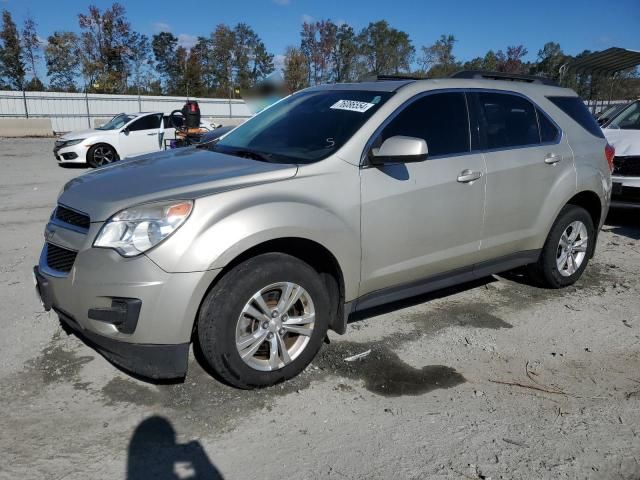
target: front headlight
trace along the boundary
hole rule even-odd
[[[70,140],[66,141],[61,147],[63,148],[79,144],[85,140],[83,137],[82,139],[78,139]]]
[[[193,200],[157,203],[141,205],[125,209],[112,216],[102,227],[95,240],[93,246],[103,248],[112,248],[125,257],[130,257],[138,255],[148,250],[163,241],[180,227],[187,219],[193,209]]]

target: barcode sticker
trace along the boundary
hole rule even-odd
[[[364,102],[351,100],[340,100],[329,108],[334,109],[352,111],[356,112],[363,113],[375,105],[376,104]]]

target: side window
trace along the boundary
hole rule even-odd
[[[560,132],[558,129],[540,109],[536,109],[540,131],[540,138],[542,143],[556,142],[559,140]]]
[[[463,93],[435,93],[418,99],[402,110],[384,129],[376,143],[378,147],[385,139],[398,135],[415,137],[425,139],[429,152],[429,156],[448,155],[468,152],[470,148],[469,143],[469,123],[465,98]]]
[[[480,110],[481,122],[484,126],[487,145],[488,149],[516,147],[536,144],[540,143],[537,118],[534,106],[527,100],[519,96],[510,94],[479,92],[477,96]]]
[[[160,127],[161,119],[162,115],[148,115],[135,121],[128,127],[129,131],[134,131],[145,130],[156,129]]]
[[[580,97],[549,96],[548,99],[587,131],[593,135],[600,138],[605,138],[603,133],[596,121],[588,110]]]

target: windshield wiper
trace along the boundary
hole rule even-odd
[[[244,158],[252,159],[265,162],[272,162],[271,157],[256,151],[244,148],[232,148],[227,151],[223,150],[221,152],[229,155],[236,156]]]

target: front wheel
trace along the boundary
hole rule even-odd
[[[320,348],[327,331],[331,309],[328,295],[319,274],[310,266],[294,257],[280,253],[267,253],[247,260],[229,271],[211,290],[203,302],[198,322],[198,339],[200,348],[207,362],[217,375],[230,384],[240,388],[252,388],[272,385],[297,375],[310,363]]]
[[[561,211],[550,232],[543,248],[538,262],[530,267],[530,272],[535,280],[544,286],[551,288],[560,288],[571,285],[579,279],[586,267],[595,247],[595,230],[592,218],[584,208],[574,205],[566,205]]]
[[[112,146],[105,144],[99,144],[91,147],[87,153],[87,162],[91,167],[95,168],[106,165],[113,162],[118,160],[119,158],[116,151]]]

